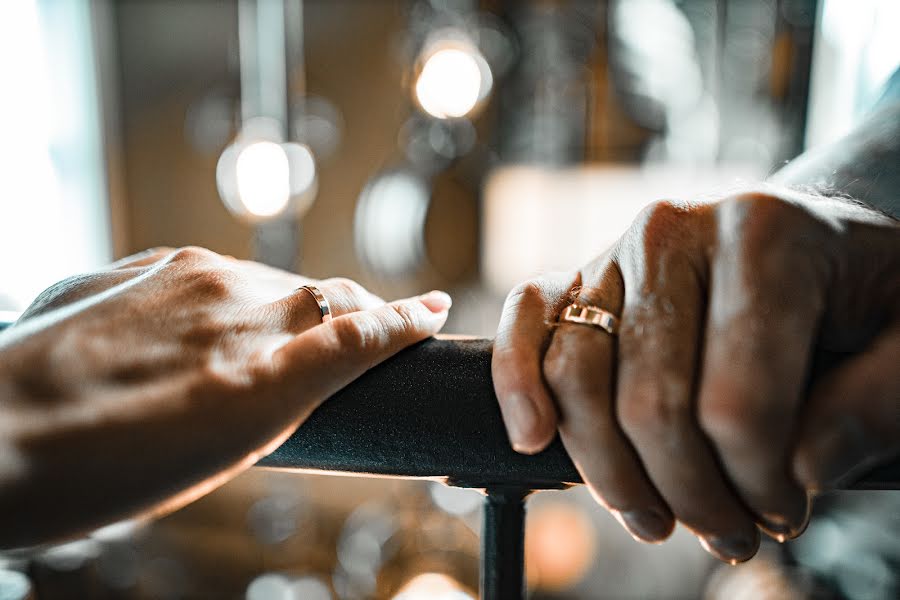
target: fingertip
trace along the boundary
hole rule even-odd
[[[445,292],[438,290],[433,290],[418,297],[418,300],[424,305],[433,313],[438,313],[447,312],[452,305],[452,299],[450,295]]]
[[[529,394],[517,390],[504,394],[501,403],[501,409],[511,445],[516,452],[529,455],[539,453],[547,447],[555,435],[556,427],[556,419],[555,412],[548,411],[536,400]]]
[[[698,540],[700,544],[710,555],[719,560],[733,566],[751,559],[758,551],[761,542],[759,531],[754,529],[752,533],[748,534],[698,536]]]
[[[640,509],[623,511],[612,510],[611,513],[627,532],[637,541],[656,544],[664,541],[674,532],[675,522],[673,517],[668,511],[662,512],[653,508]]]

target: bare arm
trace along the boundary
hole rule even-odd
[[[377,362],[439,330],[446,318],[450,300],[441,292],[387,304],[351,281],[337,279],[314,282],[331,302],[336,318],[323,325],[311,294],[294,290],[310,280],[255,264],[223,257],[202,249],[191,248],[150,253],[108,270],[62,282],[41,295],[19,323],[0,335],[0,548],[32,545],[77,534],[122,518],[171,511],[217,487],[273,449],[321,402]]]
[[[900,220],[900,99],[888,102],[869,115],[860,125],[844,138],[837,142],[805,153],[780,170],[772,179],[776,183],[805,187],[828,194],[834,192],[864,203]]]

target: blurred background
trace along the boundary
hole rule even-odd
[[[491,337],[507,290],[540,271],[574,267],[611,245],[642,207],[655,199],[716,194],[765,177],[806,148],[840,138],[878,97],[883,84],[900,62],[900,1],[876,0],[7,0],[0,10],[0,311],[21,311],[47,284],[148,247],[196,245],[319,277],[346,276],[389,299],[439,287],[456,298],[447,331]],[[177,598],[462,600],[476,597],[480,495],[427,482],[356,479],[253,470],[205,498],[156,523],[120,523],[63,546],[0,557],[0,598]],[[828,498],[805,536],[793,544],[765,546],[760,557],[735,569],[715,566],[684,530],[660,546],[637,545],[581,490],[541,493],[531,500],[526,543],[529,588],[534,599],[631,598],[900,598],[900,514],[897,494],[843,494]]]

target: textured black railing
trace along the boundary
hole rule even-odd
[[[430,339],[406,350],[373,369],[327,401],[284,444],[260,462],[261,466],[440,479],[461,487],[523,486],[534,490],[556,488],[582,482],[558,438],[545,452],[528,457],[511,450],[493,389],[490,370],[492,341],[484,339]],[[847,487],[858,489],[900,489],[900,462],[877,469]]]
[[[257,464],[267,467],[441,479],[451,485],[486,489],[481,545],[481,600],[511,600],[525,597],[523,550],[524,536],[525,498],[533,490],[565,487],[582,481],[558,438],[546,451],[532,457],[514,453],[508,442],[491,381],[492,341],[481,339],[465,340],[431,339],[403,352],[375,368],[321,405],[287,442]],[[851,487],[875,489],[897,489],[900,485],[900,463],[876,470]]]

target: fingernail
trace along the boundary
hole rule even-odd
[[[772,537],[781,543],[799,536],[805,530],[808,517],[802,519],[799,526],[795,526],[785,517],[779,514],[769,513],[763,513],[760,517],[760,521],[759,525]]]
[[[614,514],[632,535],[645,542],[659,542],[668,537],[673,527],[673,521],[657,511],[652,509],[638,509],[624,512],[615,511]]]
[[[432,313],[439,313],[447,311],[452,305],[452,299],[449,294],[438,290],[434,290],[422,295],[418,298]]]
[[[508,435],[513,449],[521,453],[530,454],[534,452],[535,448],[529,441],[538,423],[538,416],[535,406],[528,396],[520,393],[513,393],[508,396],[503,406]]]
[[[708,536],[699,538],[701,544],[705,550],[717,558],[733,565],[747,560],[755,554],[759,544],[759,537],[758,532],[750,538],[742,534],[721,536]]]

